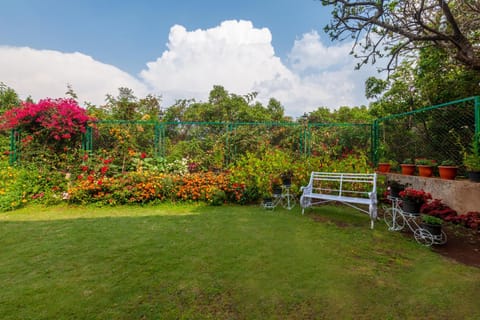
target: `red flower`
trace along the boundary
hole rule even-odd
[[[148,155],[144,152],[142,152],[140,156],[141,159],[145,159],[147,156]]]
[[[103,166],[100,170],[102,175],[104,175],[107,171],[108,170],[108,166]]]
[[[84,165],[82,167],[81,165],[81,169],[83,172],[87,172],[88,170],[88,166]]]
[[[405,190],[401,191],[399,194],[401,198],[420,203],[423,203],[432,198],[431,194],[426,192],[423,190],[418,190],[411,188],[405,188]]]

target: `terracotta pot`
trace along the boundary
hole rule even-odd
[[[390,172],[391,165],[388,163],[379,163],[378,166],[378,171],[383,173],[387,173]]]
[[[401,168],[402,174],[407,175],[414,175],[416,166],[413,164],[401,164]]]
[[[417,167],[419,171],[419,176],[424,177],[432,177],[433,175],[433,168],[432,166],[424,165],[417,165]]]
[[[453,180],[456,178],[458,167],[454,166],[440,166],[438,167],[439,171],[439,174],[442,179]]]

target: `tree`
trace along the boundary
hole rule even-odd
[[[322,4],[326,6],[333,6],[331,22],[325,27],[325,31],[329,34],[332,40],[338,40],[351,36],[354,40],[353,52],[359,46],[362,54],[356,56],[362,59],[358,67],[369,62],[375,63],[378,58],[388,54],[390,58],[386,68],[389,72],[396,67],[400,58],[415,55],[418,49],[432,46],[440,49],[459,63],[472,70],[480,71],[480,2],[475,0],[322,0]]]
[[[11,88],[4,84],[5,83],[0,82],[0,113],[2,113],[6,111],[7,110],[20,105],[20,100],[16,92]]]

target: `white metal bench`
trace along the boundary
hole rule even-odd
[[[305,209],[313,205],[329,202],[339,202],[350,206],[365,213],[369,214],[371,221],[372,230],[374,226],[374,221],[377,217],[376,173],[341,173],[319,172],[312,172],[310,178],[309,185],[300,188],[303,192],[300,201],[303,215]],[[368,205],[368,210],[360,208],[356,205]]]

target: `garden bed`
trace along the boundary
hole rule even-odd
[[[447,235],[448,240],[445,245],[437,246],[432,247],[434,251],[444,256],[467,265],[480,268],[480,232],[475,230],[469,229],[459,226],[447,224],[442,227]]]
[[[469,229],[462,226],[451,224],[444,224],[443,229],[447,236],[447,243],[443,245],[436,245],[432,247],[432,250],[437,253],[448,258],[469,266],[480,268],[480,231]],[[346,228],[354,226],[359,226],[345,221],[334,219],[330,216],[312,214],[310,217],[315,221],[325,223],[332,223],[341,228]],[[411,232],[407,231],[401,233],[408,237],[412,237]],[[381,223],[375,226],[378,228],[386,227]]]

